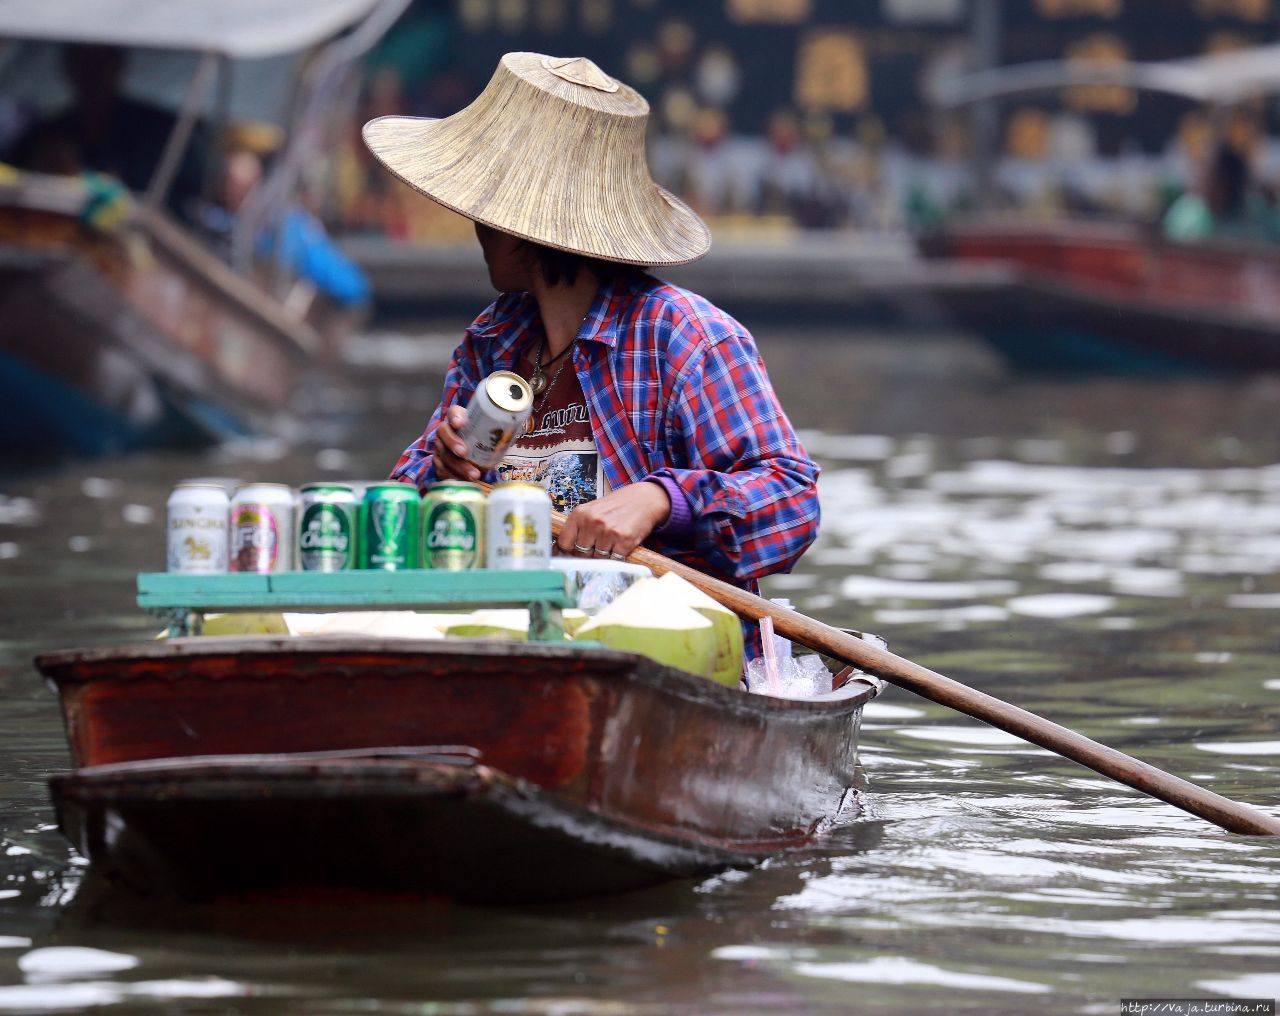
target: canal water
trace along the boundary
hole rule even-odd
[[[45,780],[68,766],[58,709],[29,661],[41,650],[150,637],[157,625],[132,606],[133,573],[161,567],[163,502],[175,480],[209,474],[289,482],[382,476],[427,416],[458,329],[442,324],[353,343],[347,381],[311,384],[296,440],[253,443],[199,455],[164,454],[8,468],[0,495],[0,1012],[383,1013],[1119,1013],[1122,999],[1280,996],[1280,842],[1235,836],[975,722],[891,688],[866,711],[862,755],[871,783],[864,810],[816,847],[757,868],[598,901],[532,909],[317,906],[102,916],[85,897],[83,867],[54,829]],[[759,326],[757,335],[784,403],[822,466],[823,535],[793,575],[772,580],[769,592],[828,622],[879,632],[896,652],[1225,794],[1280,814],[1280,464],[1280,380],[1054,381],[1010,377],[981,347],[954,336],[828,333]]]

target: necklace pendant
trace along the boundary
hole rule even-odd
[[[547,388],[547,379],[540,369],[536,369],[529,380],[529,384],[534,397],[540,394]]]

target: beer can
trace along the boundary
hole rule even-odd
[[[241,487],[232,498],[230,508],[230,567],[232,571],[266,573],[294,570],[294,538],[296,513],[294,492],[289,486],[275,483],[255,483]]]
[[[223,573],[228,570],[229,539],[228,530],[230,500],[225,489],[219,485],[194,481],[178,483],[167,500],[167,567],[170,572],[201,574]]]
[[[549,567],[551,551],[551,503],[548,493],[537,484],[520,481],[512,481],[493,486],[486,505],[486,560],[488,568],[504,570],[535,570]]]
[[[419,538],[420,494],[414,485],[392,482],[369,485],[366,489],[361,504],[358,542],[360,568],[377,569],[396,571],[420,567]]]
[[[533,394],[528,382],[517,374],[509,371],[496,371],[480,382],[467,408],[467,420],[459,435],[467,446],[466,459],[483,469],[491,469],[500,464],[508,448],[523,430],[532,410]]]
[[[467,570],[485,567],[484,545],[486,496],[477,484],[458,481],[442,481],[431,485],[426,492],[422,507],[422,541],[423,567],[444,570]]]
[[[359,503],[350,486],[332,483],[313,483],[301,487],[301,506],[297,539],[299,565],[302,570],[331,572],[356,568]]]

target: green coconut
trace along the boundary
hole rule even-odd
[[[575,639],[595,641],[612,648],[638,653],[656,661],[710,679],[715,669],[717,643],[715,626],[698,612],[667,597],[665,589],[657,589],[654,580],[644,580],[636,583],[577,630]]]
[[[491,639],[517,641],[528,641],[529,611],[524,609],[484,609],[472,612],[465,621],[449,625],[445,632],[448,637]]]
[[[210,636],[248,635],[288,635],[290,632],[282,613],[264,612],[234,612],[228,613],[204,615],[203,634]]]
[[[442,635],[453,625],[469,622],[471,615],[467,612],[442,612],[416,611],[417,615],[425,625],[429,625]]]
[[[563,626],[567,636],[572,638],[583,625],[589,620],[589,616],[582,610],[575,608],[567,608],[562,611],[563,619]]]
[[[741,621],[735,613],[686,580],[671,571],[654,580],[641,580],[645,582],[655,582],[663,596],[695,610],[713,624],[716,632],[716,658],[712,677],[719,683],[736,688],[742,676],[744,664],[744,647]]]

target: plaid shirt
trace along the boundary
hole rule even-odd
[[[645,543],[650,548],[753,591],[760,576],[789,570],[816,536],[820,516],[815,484],[819,468],[808,458],[774,394],[752,337],[743,326],[697,295],[641,274],[602,284],[570,355],[590,411],[592,428],[610,489],[658,476],[673,479],[688,500],[694,521],[690,537],[676,545],[656,531]],[[543,333],[536,300],[527,293],[504,294],[471,324],[449,367],[442,401],[423,435],[405,450],[390,478],[424,487],[436,480],[432,459],[434,435],[446,406],[467,403],[479,382],[494,370],[513,369],[520,356],[541,341]]]

